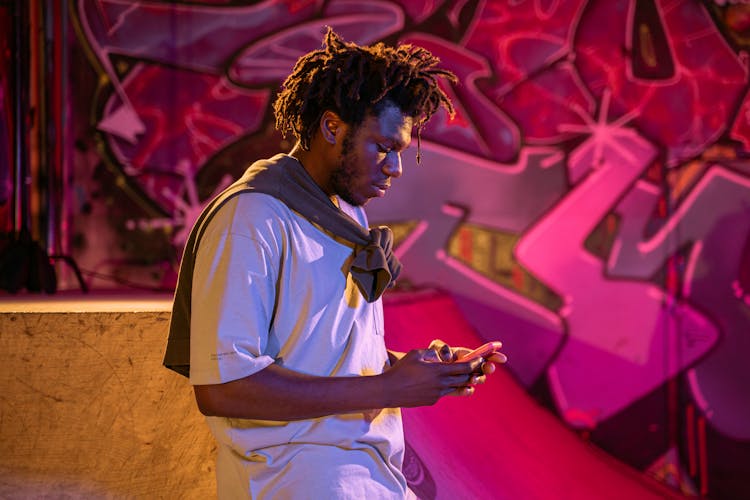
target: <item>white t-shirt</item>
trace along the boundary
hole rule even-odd
[[[389,363],[383,335],[382,301],[367,303],[348,274],[353,249],[317,227],[272,196],[258,193],[244,193],[231,198],[214,216],[203,235],[196,256],[192,289],[190,380],[194,385],[223,383],[256,373],[274,362],[301,373],[323,376],[372,375],[382,373]],[[217,478],[220,497],[283,498],[399,498],[411,495],[401,470],[404,447],[400,410],[387,409],[287,422],[207,417],[207,422],[218,443]],[[364,211],[339,201],[341,209],[367,228]]]

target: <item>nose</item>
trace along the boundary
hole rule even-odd
[[[383,172],[390,177],[399,178],[402,174],[402,164],[400,152],[392,151],[388,153],[388,154],[383,165]]]

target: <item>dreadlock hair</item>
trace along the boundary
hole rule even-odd
[[[441,105],[453,116],[454,109],[450,99],[438,84],[438,78],[444,78],[455,84],[457,78],[451,71],[436,67],[440,60],[425,49],[407,44],[392,47],[379,43],[369,46],[362,46],[345,42],[329,27],[324,39],[323,48],[304,55],[296,63],[291,74],[287,77],[274,104],[276,127],[285,137],[289,132],[299,141],[302,148],[307,151],[323,112],[329,110],[337,113],[344,122],[354,127],[360,125],[369,114],[377,115],[389,102],[395,104],[402,113],[413,118],[418,138],[417,164],[420,162],[420,134],[423,126]]]

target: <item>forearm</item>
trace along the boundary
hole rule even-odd
[[[397,361],[404,357],[406,353],[404,352],[396,351],[388,349],[387,351],[389,360],[391,365],[395,364]]]
[[[273,364],[250,376],[223,384],[195,386],[195,394],[199,409],[205,415],[237,418],[286,421],[307,419],[336,414],[352,413],[391,407],[409,407],[431,405],[445,395],[456,392],[470,394],[471,390],[466,392],[470,377],[482,363],[481,359],[464,362],[440,362],[433,350],[414,350],[399,357],[399,353],[388,353],[397,358],[391,367],[382,374],[370,376],[324,377],[307,375]]]
[[[306,419],[335,414],[350,413],[386,407],[389,403],[382,376],[322,377],[303,374],[274,364],[248,377],[223,384],[195,386],[195,395],[200,411],[206,415],[236,418],[287,421]]]

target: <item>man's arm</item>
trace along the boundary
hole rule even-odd
[[[392,349],[388,349],[387,351],[389,360],[391,366],[393,365],[407,354],[405,352],[390,350]]]
[[[245,378],[221,384],[194,386],[196,401],[201,412],[206,415],[236,418],[286,421],[306,419],[335,414],[343,414],[390,407],[407,407],[431,405],[443,396],[457,391],[469,395],[471,391],[467,389],[472,375],[480,364],[481,360],[462,363],[442,363],[434,361],[434,356],[427,350],[417,350],[408,352],[383,374],[370,376],[328,377],[306,375],[275,364]]]

